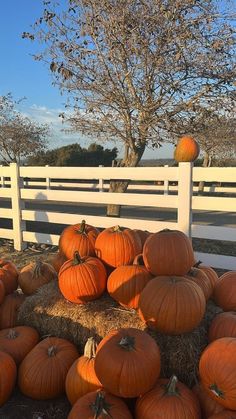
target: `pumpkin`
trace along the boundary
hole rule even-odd
[[[189,332],[199,325],[204,315],[206,305],[206,301],[202,290],[198,285],[184,277],[162,276],[151,279],[141,293],[139,301],[139,316],[150,328],[155,329],[164,334],[176,335]]]
[[[181,276],[187,274],[194,263],[194,257],[192,245],[190,240],[182,231],[165,229],[159,232],[152,234],[145,242],[143,250],[143,255],[144,263],[148,271],[155,275],[177,275]]]
[[[0,304],[2,304],[4,300],[5,296],[5,289],[4,284],[2,280],[0,280]]]
[[[136,397],[146,392],[152,388],[160,374],[160,353],[159,348],[154,339],[145,332],[134,328],[124,328],[113,330],[105,337],[101,341],[98,346],[95,359],[95,371],[99,380],[108,391],[117,396],[129,398]]]
[[[209,328],[208,335],[209,342],[211,342],[217,339],[224,337],[232,337],[236,338],[236,312],[225,312],[217,315],[213,320]]]
[[[55,270],[52,265],[48,263],[41,260],[37,260],[36,262],[31,262],[21,269],[18,280],[20,286],[24,294],[31,295],[35,293],[37,289],[53,280],[57,279],[57,274]]]
[[[17,365],[19,365],[24,358],[39,341],[39,334],[34,328],[26,326],[18,326],[13,328],[4,329],[0,331],[0,351],[6,352],[11,355]]]
[[[138,255],[135,259],[132,265],[119,266],[111,273],[108,279],[107,285],[107,289],[110,296],[114,299],[120,304],[125,307],[137,309],[138,307],[138,303],[141,292],[148,282],[152,277],[152,276],[143,265],[140,264],[142,259],[142,255]]]
[[[215,287],[218,282],[219,279],[217,274],[215,270],[209,266],[204,265],[201,261],[199,261],[193,266],[203,271],[207,276],[211,283],[212,289],[213,290],[212,293],[213,293]]]
[[[65,262],[67,260],[65,256],[61,253],[59,252],[57,252],[55,256],[50,260],[47,262],[51,264],[57,273],[58,273],[61,267]]]
[[[102,386],[96,375],[94,368],[94,362],[96,351],[97,346],[93,337],[90,337],[87,342],[84,349],[84,355],[80,357],[74,362],[70,368],[66,377],[65,388],[67,397],[72,405],[81,397],[88,393],[96,390],[102,387]]]
[[[21,294],[17,292],[15,292],[6,296],[3,302],[0,307],[0,329],[4,329],[9,328],[16,326],[18,313],[19,308],[26,298],[24,294]]]
[[[182,383],[178,381],[176,376],[172,376],[170,380],[166,379],[162,379],[158,380],[155,386],[152,390],[138,398],[135,407],[135,419],[141,419],[177,418],[200,419],[201,417],[199,402],[196,397],[190,389]]]
[[[143,248],[144,244],[146,240],[151,234],[151,233],[145,230],[136,229],[132,230],[135,231],[139,236],[141,240],[141,245],[143,250]]]
[[[102,295],[106,288],[106,279],[107,275],[106,270],[102,262],[98,258],[87,256],[81,257],[76,251],[74,257],[74,258],[64,263],[59,272],[59,288],[64,297],[68,300],[75,303],[85,303],[97,299]]]
[[[100,231],[94,227],[90,225],[86,224],[85,219],[79,224],[77,224],[66,227],[63,231],[60,236],[59,243],[59,249],[60,253],[64,255],[66,259],[72,259],[76,250],[81,256],[81,257],[86,256],[95,256],[95,242],[97,237]]]
[[[205,273],[202,270],[195,267],[192,267],[188,273],[187,272],[186,278],[191,280],[195,282],[202,290],[205,296],[207,302],[208,298],[209,299],[213,292],[213,288],[211,283],[209,279]]]
[[[228,409],[236,410],[236,338],[226,337],[225,338],[221,338],[214,341],[207,346],[201,355],[199,365],[199,373],[203,387],[213,399],[223,406]]]
[[[17,372],[16,364],[15,363],[12,357],[8,354],[4,352],[0,351],[0,406],[2,406],[9,398],[14,388],[16,380]]]
[[[230,271],[220,276],[218,282],[215,287],[213,297],[216,304],[220,306],[224,311],[236,311],[236,271]]]
[[[197,142],[193,137],[189,136],[184,136],[179,139],[174,152],[174,159],[178,162],[192,162],[197,159],[198,156],[200,151],[200,148]]]
[[[110,228],[104,229],[98,236],[96,240],[95,247],[95,251],[97,256],[104,262],[112,267],[116,267],[124,265],[128,265],[132,264],[135,257],[136,256],[141,253],[142,249],[141,240],[137,232],[130,229],[123,229],[119,226],[115,226]]]
[[[0,259],[0,279],[3,283],[5,288],[5,294],[9,294],[16,290],[18,286],[18,271],[15,265],[10,261],[6,259]]]
[[[201,406],[202,416],[203,419],[207,419],[212,415],[220,412],[225,409],[224,408],[224,407],[211,398],[200,383],[199,383],[194,386],[192,390],[197,397]]]
[[[115,419],[132,419],[132,416],[127,407],[124,401],[115,396],[103,391],[98,392],[94,391],[86,394],[77,401],[74,405],[72,409],[69,414],[68,419],[79,419],[77,418],[86,419],[106,419],[110,418]]]
[[[45,400],[58,397],[65,391],[65,380],[69,369],[73,363],[78,357],[78,352],[75,346],[70,342],[62,338],[50,337],[40,342],[29,352],[20,365],[18,372],[18,384],[22,393],[27,396],[37,400]]]
[[[224,410],[220,412],[212,415],[213,416],[209,416],[208,419],[236,419],[236,412],[234,411],[226,410]]]

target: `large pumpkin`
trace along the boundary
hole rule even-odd
[[[140,262],[140,256],[137,256],[134,261],[133,265],[129,265],[121,266],[117,267],[109,276],[107,284],[107,289],[112,298],[114,298],[120,304],[125,307],[137,309],[138,307],[138,303],[141,291],[142,291],[152,277],[152,276],[147,270]]]
[[[145,242],[143,250],[143,257],[146,268],[154,275],[185,275],[194,264],[194,257],[192,245],[190,240],[183,232],[176,230],[170,230],[166,229],[159,232],[152,234]]]
[[[24,294],[31,295],[35,293],[37,289],[53,280],[57,279],[57,274],[55,270],[52,265],[41,260],[37,260],[36,262],[31,262],[21,269],[18,280],[20,286]]]
[[[217,339],[224,337],[232,337],[236,338],[236,312],[225,312],[217,315],[213,320],[209,328],[208,335],[209,342],[211,342]]]
[[[25,357],[33,348],[37,344],[39,340],[39,334],[34,328],[26,326],[17,326],[17,327],[6,329],[0,330],[0,351],[6,352],[11,355],[17,365],[19,365]]]
[[[208,298],[209,299],[213,292],[213,288],[211,282],[208,277],[204,272],[204,271],[193,266],[187,274],[186,277],[187,278],[195,282],[202,290],[205,296],[207,302]]]
[[[98,235],[99,234],[99,230],[92,226],[88,224],[87,225],[84,219],[80,224],[77,224],[66,227],[61,234],[59,241],[59,249],[60,253],[64,255],[68,259],[72,259],[76,250],[81,256],[81,257],[86,256],[95,256],[95,242]]]
[[[211,398],[209,394],[206,391],[201,384],[202,383],[199,383],[194,386],[192,390],[197,397],[201,406],[202,416],[203,419],[207,419],[212,415],[220,412],[224,410],[224,407]]]
[[[236,311],[236,271],[230,271],[232,272],[227,272],[220,277],[218,282],[215,287],[213,296],[216,303],[218,305],[225,311]]]
[[[12,357],[8,354],[4,352],[0,351],[0,406],[2,406],[9,398],[14,388],[16,380],[17,372],[16,364],[15,363]]]
[[[0,307],[0,329],[4,329],[9,328],[16,326],[18,313],[20,307],[26,298],[24,294],[21,294],[17,292],[15,292],[6,296],[3,302]]]
[[[2,280],[0,280],[0,306],[3,302],[5,297],[5,288],[4,284]]]
[[[102,262],[98,258],[87,256],[81,257],[76,251],[74,257],[74,258],[64,263],[59,272],[59,288],[64,297],[68,300],[75,303],[84,303],[99,298],[106,289],[106,281],[107,275],[106,270]]]
[[[204,315],[206,305],[206,301],[202,290],[198,285],[184,277],[173,276],[169,277],[165,276],[162,276],[151,279],[141,293],[139,301],[139,314],[142,320],[151,328],[156,329],[160,332],[165,334],[176,335],[192,331],[196,327],[199,325]]]
[[[15,265],[10,261],[6,259],[0,259],[0,279],[3,283],[5,288],[5,294],[9,294],[16,290],[18,286],[18,271]]]
[[[96,390],[102,387],[102,386],[95,373],[94,366],[97,345],[92,337],[87,340],[84,350],[84,355],[80,357],[73,363],[68,372],[65,385],[66,393],[67,397],[72,405],[81,397],[88,393]]]
[[[95,371],[104,388],[113,394],[117,396],[129,398],[136,397],[148,391],[152,388],[159,376],[160,372],[160,353],[159,348],[154,339],[145,332],[134,328],[122,328],[124,329],[113,330],[102,340],[98,346],[95,361]]]
[[[220,404],[228,409],[236,410],[236,338],[231,338],[227,337],[216,340],[207,346],[201,355],[199,365],[199,373],[201,380],[203,386],[210,396]]]
[[[184,136],[179,139],[179,140],[175,149],[174,154],[174,159],[178,162],[191,162],[197,159],[198,156],[200,151],[200,148],[197,142],[193,137],[189,136]]]
[[[196,397],[190,389],[182,383],[178,381],[176,376],[172,376],[170,380],[166,379],[162,379],[158,380],[154,388],[150,391],[137,399],[135,410],[135,419],[157,419],[174,418],[199,419],[201,418],[200,407],[199,403]]]
[[[69,369],[73,363],[78,357],[78,352],[75,346],[70,342],[64,339],[53,337],[49,337],[38,343],[28,354],[24,359],[21,364],[18,371],[18,384],[22,393],[27,396],[37,400],[45,400],[58,397],[65,391],[65,380]]]
[[[141,253],[142,247],[141,240],[137,232],[133,230],[129,229],[123,229],[119,226],[115,226],[104,230],[99,234],[96,240],[95,247],[95,251],[97,256],[104,262],[112,267],[116,267],[124,265],[129,265],[133,263],[135,256]]]
[[[98,392],[94,391],[87,394],[80,398],[74,405],[70,413],[69,414],[68,419],[79,419],[77,418],[86,419],[106,419],[110,418],[115,419],[132,419],[132,416],[123,400],[108,393],[104,391],[100,391]]]

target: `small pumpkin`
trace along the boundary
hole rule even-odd
[[[73,363],[68,372],[66,379],[65,385],[66,393],[68,399],[72,405],[81,397],[88,393],[96,390],[102,387],[102,386],[96,375],[94,367],[94,363],[95,359],[97,345],[93,337],[90,337],[86,343],[84,350],[84,355],[80,357]]]
[[[0,280],[0,306],[3,302],[5,297],[5,288],[4,284],[2,280]]]
[[[123,400],[108,393],[104,391],[95,391],[86,394],[77,401],[74,405],[72,409],[69,414],[68,419],[76,419],[80,418],[87,419],[106,419],[110,418],[115,419],[132,419],[132,416]]]
[[[213,320],[209,328],[208,335],[209,342],[211,342],[217,339],[224,337],[232,337],[236,338],[236,312],[225,312],[218,314]]]
[[[159,376],[160,372],[160,350],[154,339],[144,331],[133,328],[124,328],[113,330],[99,343],[95,359],[95,371],[99,380],[108,391],[117,396],[129,398],[136,397],[148,391],[152,388]]]
[[[31,262],[21,269],[18,280],[20,286],[24,294],[31,295],[35,293],[37,289],[53,280],[57,280],[57,274],[55,270],[52,265],[48,263],[41,260],[37,260],[36,262]]]
[[[74,258],[64,263],[59,272],[59,288],[64,297],[68,300],[75,303],[85,303],[97,299],[102,295],[106,288],[106,281],[107,275],[106,270],[102,262],[98,258],[89,256],[80,257],[80,256],[76,251],[74,257]]]
[[[33,348],[37,344],[39,340],[39,334],[34,328],[26,326],[17,326],[13,328],[4,329],[0,331],[0,350],[7,353],[11,355],[17,365],[19,365],[25,357]]]
[[[197,142],[193,137],[185,135],[185,136],[181,137],[178,142],[175,149],[174,154],[174,159],[178,162],[192,162],[197,159],[198,155],[199,155],[200,149],[199,145]]]
[[[213,293],[215,287],[218,282],[219,279],[217,273],[212,267],[203,264],[201,263],[203,262],[199,261],[193,266],[203,271],[207,276],[211,283],[212,289],[213,290],[212,293]]]
[[[199,325],[204,315],[206,305],[206,301],[203,292],[199,286],[185,277],[175,276],[162,276],[151,279],[141,293],[139,301],[139,316],[150,328],[155,329],[164,334],[176,335],[189,332]]]
[[[197,397],[201,406],[202,416],[203,419],[207,419],[212,415],[220,412],[224,410],[224,407],[211,398],[207,392],[206,392],[201,383],[199,383],[194,386],[192,390]]]
[[[195,267],[192,267],[188,273],[186,274],[186,278],[191,280],[195,282],[202,290],[205,296],[207,302],[208,298],[209,299],[213,292],[213,288],[211,283],[207,275],[202,270]]]
[[[60,236],[59,243],[59,250],[61,254],[65,256],[66,259],[71,259],[76,251],[82,256],[80,257],[87,256],[95,256],[95,242],[97,237],[99,233],[99,230],[92,226],[86,223],[83,219],[81,223],[69,226],[64,229]]]
[[[135,419],[148,419],[171,418],[183,418],[200,419],[201,417],[199,402],[193,392],[186,386],[182,383],[177,381],[177,377],[173,375],[170,380],[166,379],[159,379],[153,389],[137,399],[135,410]]]
[[[220,306],[224,311],[236,311],[236,271],[229,271],[219,277],[219,279],[215,287],[213,297],[216,304]]]
[[[58,274],[61,267],[65,262],[67,260],[65,256],[62,253],[58,252],[54,255],[52,259],[48,261],[53,267]]]
[[[69,369],[73,363],[78,357],[78,352],[76,348],[72,343],[65,339],[53,337],[49,337],[40,342],[29,352],[20,365],[18,372],[18,384],[22,393],[27,396],[37,400],[45,400],[58,397],[65,391],[65,380]]]
[[[192,245],[190,240],[182,231],[165,229],[151,235],[145,242],[143,250],[143,257],[144,263],[148,271],[155,275],[177,275],[179,276],[186,275],[194,264],[194,255]]]
[[[129,265],[121,266],[117,267],[109,276],[107,284],[107,289],[112,298],[116,300],[120,304],[125,307],[136,309],[138,308],[138,303],[140,294],[152,276],[142,264],[142,255],[138,255],[134,260],[133,265]]]
[[[146,230],[135,229],[132,231],[135,231],[139,236],[141,240],[141,245],[143,250],[143,248],[144,244],[146,240],[151,234],[150,232]]]
[[[15,385],[17,374],[17,368],[15,363],[13,359],[10,355],[5,352],[0,351],[0,406],[2,406],[10,397]]]
[[[201,355],[199,365],[199,373],[202,384],[207,393],[216,401],[227,409],[236,410],[236,338],[224,337],[226,338],[221,338],[214,341],[207,346]]]
[[[3,283],[5,288],[5,295],[9,294],[13,292],[17,289],[18,285],[18,277],[19,273],[15,265],[10,261],[6,259],[0,259],[0,279]]]
[[[105,263],[113,267],[132,264],[136,256],[141,253],[142,249],[141,240],[137,232],[133,230],[127,228],[123,229],[119,226],[109,228],[105,229],[98,235],[95,245],[95,250],[97,257],[101,259]]]
[[[17,322],[17,319],[19,308],[26,298],[24,294],[21,294],[17,292],[13,292],[15,293],[8,294],[5,298],[3,302],[0,307],[0,329],[4,329],[9,328],[16,326]]]

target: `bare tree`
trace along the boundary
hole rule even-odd
[[[147,146],[159,146],[172,131],[171,120],[176,114],[181,118],[189,108],[204,102],[207,107],[217,96],[231,97],[235,71],[234,63],[235,33],[231,20],[235,17],[218,11],[215,0],[69,0],[65,8],[54,1],[44,1],[45,8],[43,14],[34,25],[32,33],[24,32],[23,37],[41,40],[46,46],[45,50],[35,58],[45,60],[49,65],[54,77],[54,83],[69,93],[70,103],[74,108],[74,115],[69,119],[74,130],[106,140],[121,140],[126,150],[120,163],[121,166],[137,166]],[[111,191],[123,192],[127,189],[128,182],[111,182]],[[119,215],[119,208],[110,206],[108,215]]]
[[[39,124],[22,115],[21,113],[17,111],[15,107],[18,103],[13,100],[11,93],[4,96],[0,96],[0,156],[4,162],[8,164],[12,162],[16,162],[20,163],[23,158],[38,152],[46,148],[46,138],[49,132],[49,127],[45,124]]]

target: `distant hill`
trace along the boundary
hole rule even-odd
[[[173,166],[175,163],[174,159],[170,159],[166,158],[167,159],[142,159],[140,163],[139,162],[139,166],[146,167],[158,167],[166,165],[171,166]]]

